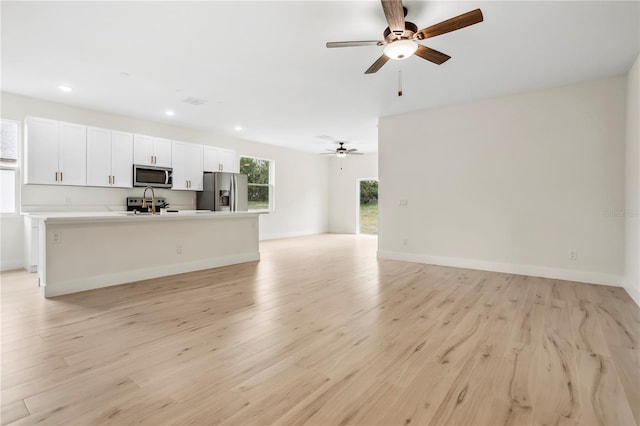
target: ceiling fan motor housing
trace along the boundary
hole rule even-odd
[[[403,39],[409,39],[413,38],[414,34],[418,32],[418,28],[415,24],[411,22],[405,21],[405,30],[403,34],[399,37],[391,31],[389,27],[385,29],[383,34],[385,39],[388,44],[396,40]]]

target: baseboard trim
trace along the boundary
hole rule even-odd
[[[177,264],[165,265],[156,267],[125,271],[111,274],[98,275],[75,280],[71,280],[54,283],[48,283],[42,287],[44,296],[47,297],[53,297],[72,293],[128,283],[189,272],[260,260],[260,251],[236,255],[226,256]]]
[[[387,251],[378,251],[378,258],[453,267],[505,273],[539,277],[596,284],[622,287],[623,278],[617,275],[585,271],[529,265],[484,261],[472,259],[456,258],[424,255]]]
[[[625,285],[624,288],[634,302],[640,307],[640,291],[637,286],[635,288]]]

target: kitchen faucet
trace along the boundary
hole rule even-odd
[[[155,214],[156,213],[156,209],[155,204],[156,206],[155,198],[155,194],[153,188],[149,186],[146,186],[144,190],[143,195],[142,206],[140,206],[144,209],[146,208],[148,209],[147,205],[146,196],[146,192],[149,188],[150,189],[152,193],[152,199],[151,204],[152,202],[151,209],[151,214]]]

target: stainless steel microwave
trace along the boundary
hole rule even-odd
[[[145,187],[172,188],[172,168],[161,167],[140,165],[133,165],[133,187]]]

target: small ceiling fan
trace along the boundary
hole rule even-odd
[[[384,46],[383,54],[364,73],[371,74],[377,72],[389,59],[402,60],[414,55],[439,65],[447,61],[450,56],[420,44],[419,41],[464,28],[483,21],[483,15],[479,8],[420,30],[413,22],[404,21],[408,10],[402,4],[402,0],[381,0],[384,13],[389,26],[384,30],[383,35],[384,40],[380,41],[376,40],[336,42],[326,42],[327,48],[366,46]]]
[[[345,142],[340,142],[336,141],[339,145],[339,146],[336,150],[330,149],[326,149],[327,153],[323,153],[320,155],[335,155],[339,158],[343,158],[347,156],[348,155],[364,155],[361,153],[357,152],[358,150],[354,148],[350,149],[345,148],[344,146]]]

